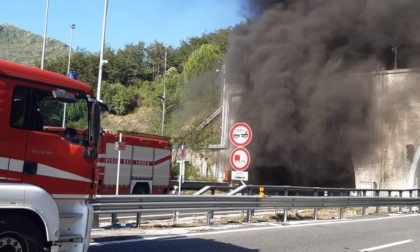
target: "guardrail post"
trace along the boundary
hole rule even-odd
[[[113,225],[117,223],[118,221],[117,216],[118,215],[114,213],[112,214],[111,215],[111,224]]]
[[[343,207],[340,207],[339,212],[340,210],[339,215],[339,219],[343,219]],[[340,195],[340,197],[343,197],[344,195],[344,191],[339,191]]]
[[[318,214],[318,209],[316,208],[314,208],[314,220],[317,220]],[[319,192],[318,189],[315,189],[314,191],[314,195],[312,196],[317,197],[319,196]]]
[[[388,197],[391,197],[392,191],[390,190],[386,191],[388,192]],[[391,213],[391,206],[388,206],[388,213]]]
[[[365,216],[366,214],[366,207],[362,207],[362,216]]]
[[[379,197],[380,196],[380,192],[375,189],[374,193],[375,195],[375,197]],[[375,206],[376,212],[375,210],[376,214],[379,214],[379,209],[380,207],[379,206]]]
[[[99,228],[99,214],[94,213],[93,217],[93,221],[92,226],[94,228]]]
[[[174,221],[178,221],[179,219],[179,213],[177,210],[174,214]]]
[[[136,228],[139,228],[141,224],[141,213],[137,213],[136,220]]]
[[[399,197],[402,198],[402,191],[399,191]],[[402,210],[402,208],[400,205],[399,207],[399,212],[403,211]]]
[[[287,222],[287,219],[288,209],[284,208],[284,217],[283,222]],[[288,196],[288,191],[286,188],[284,191],[284,196]]]
[[[413,196],[413,191],[411,190],[409,190],[409,197],[412,198]],[[411,215],[412,211],[412,205],[410,205],[409,208],[409,212]]]
[[[247,223],[251,223],[252,222],[252,218],[254,214],[254,210],[247,210]]]
[[[417,196],[419,199],[420,195],[420,189],[417,189]],[[418,206],[418,212],[420,212],[420,206]]]
[[[212,224],[211,220],[214,218],[214,212],[212,211],[207,211],[206,214],[206,223],[208,226]]]

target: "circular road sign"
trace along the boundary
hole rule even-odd
[[[230,141],[236,146],[246,146],[251,141],[252,137],[252,131],[249,125],[245,123],[241,122],[240,123],[236,123],[230,130],[229,135]]]
[[[245,171],[248,167],[250,163],[250,155],[247,149],[246,149],[242,147],[236,147],[232,152],[230,158],[230,162],[233,169],[237,171]]]

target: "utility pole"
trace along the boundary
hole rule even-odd
[[[164,126],[165,116],[165,112],[166,94],[166,68],[167,56],[167,52],[165,52],[164,65],[164,78],[163,87],[164,87],[163,91],[163,95],[161,99],[162,101],[162,119],[161,132],[162,137],[164,133]]]
[[[219,172],[218,177],[221,171],[223,175],[226,168],[225,167],[225,159],[227,144],[227,139],[228,131],[227,127],[228,123],[227,116],[227,108],[228,106],[226,94],[226,76],[225,78],[226,72],[226,65],[224,60],[222,67],[222,97],[222,127],[221,140],[221,144],[222,148],[220,150],[222,159],[221,163],[221,167]]]
[[[222,124],[221,143],[222,146],[225,150],[227,143],[226,144],[227,136],[227,104],[226,99],[227,101],[226,92],[226,81],[225,77],[226,73],[226,67],[225,62],[223,62],[222,69]]]

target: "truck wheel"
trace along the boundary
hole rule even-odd
[[[43,246],[43,239],[39,229],[29,218],[23,216],[19,216],[11,214],[0,214],[0,251],[11,252],[40,252],[44,251]]]
[[[136,185],[133,190],[132,194],[150,194],[149,188],[144,185]]]

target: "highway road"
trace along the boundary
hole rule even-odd
[[[172,233],[168,235],[156,234],[138,235],[134,233],[122,235],[117,231],[108,231],[114,233],[113,237],[105,239],[94,235],[88,252],[144,251],[175,252],[225,252],[260,252],[291,251],[295,252],[318,251],[360,251],[401,252],[420,251],[420,214],[411,214],[409,215],[371,216],[355,219],[349,219],[329,221],[289,223],[276,223],[242,224],[227,228],[189,232],[177,235],[176,229],[172,229]]]

